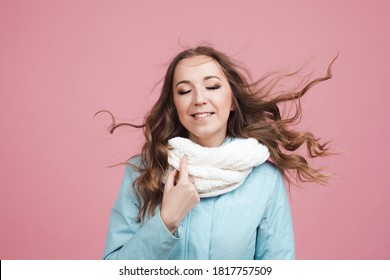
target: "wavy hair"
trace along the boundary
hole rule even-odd
[[[194,48],[188,48],[181,52],[172,60],[167,69],[159,98],[147,115],[142,125],[123,123],[116,124],[114,116],[110,113],[113,119],[110,129],[111,134],[118,127],[126,125],[143,129],[145,140],[141,154],[141,164],[137,166],[131,165],[140,172],[140,176],[134,180],[133,187],[140,201],[138,218],[143,221],[146,215],[154,215],[156,208],[162,201],[163,189],[162,178],[168,167],[168,140],[176,136],[187,137],[187,131],[181,124],[173,100],[173,79],[175,68],[180,61],[186,58],[202,55],[207,56],[218,62],[232,89],[235,110],[230,112],[227,128],[227,136],[242,138],[255,138],[260,142],[268,147],[270,154],[270,162],[279,169],[288,185],[293,182],[316,182],[322,184],[328,183],[331,175],[324,174],[321,168],[317,169],[309,165],[306,157],[301,155],[296,151],[301,147],[306,148],[308,158],[322,157],[333,154],[330,149],[329,142],[322,143],[309,131],[298,131],[291,128],[301,120],[302,109],[300,99],[311,87],[332,77],[331,68],[338,55],[332,60],[327,69],[326,75],[310,80],[302,79],[299,87],[281,92],[276,90],[285,78],[297,76],[300,70],[282,75],[275,72],[269,73],[250,83],[250,76],[245,67],[227,55],[209,46],[202,45]],[[292,102],[295,106],[295,112],[292,116],[283,118],[279,108],[282,104]]]

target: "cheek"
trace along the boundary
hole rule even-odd
[[[186,113],[186,104],[184,99],[182,98],[174,98],[174,105],[179,116],[179,118]]]
[[[229,95],[224,98],[224,99],[220,101],[220,105],[224,112],[230,112],[234,106],[233,103],[232,97],[233,96]]]
[[[173,100],[174,107],[175,107],[177,112],[179,112],[180,108],[180,101],[179,103],[177,99],[174,95]]]
[[[229,87],[227,87],[227,88],[224,95],[220,97],[220,106],[223,107],[223,111],[228,111],[230,114],[230,111],[234,110],[234,106],[233,95],[232,89]]]

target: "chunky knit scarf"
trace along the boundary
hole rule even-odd
[[[254,167],[263,163],[268,159],[270,155],[267,147],[253,138],[244,139],[234,138],[227,139],[227,141],[219,147],[204,147],[197,144],[186,138],[176,137],[168,140],[169,154],[168,160],[170,167],[165,174],[163,182],[165,182],[168,175],[173,169],[180,170],[180,158],[187,157],[187,168],[190,181],[192,181],[198,191],[200,197],[210,197],[219,195],[233,190],[239,187],[250,173]]]

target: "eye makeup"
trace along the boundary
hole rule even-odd
[[[178,92],[176,92],[180,95],[183,95],[190,92],[192,90],[190,89],[188,90],[178,90]]]
[[[220,88],[222,88],[220,87],[222,86],[217,84],[213,86],[207,86],[206,89],[211,90],[216,90]]]

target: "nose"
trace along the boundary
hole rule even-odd
[[[194,97],[194,105],[202,105],[206,104],[207,99],[204,93],[201,89],[197,89],[196,91],[195,89],[195,94],[193,95]]]

